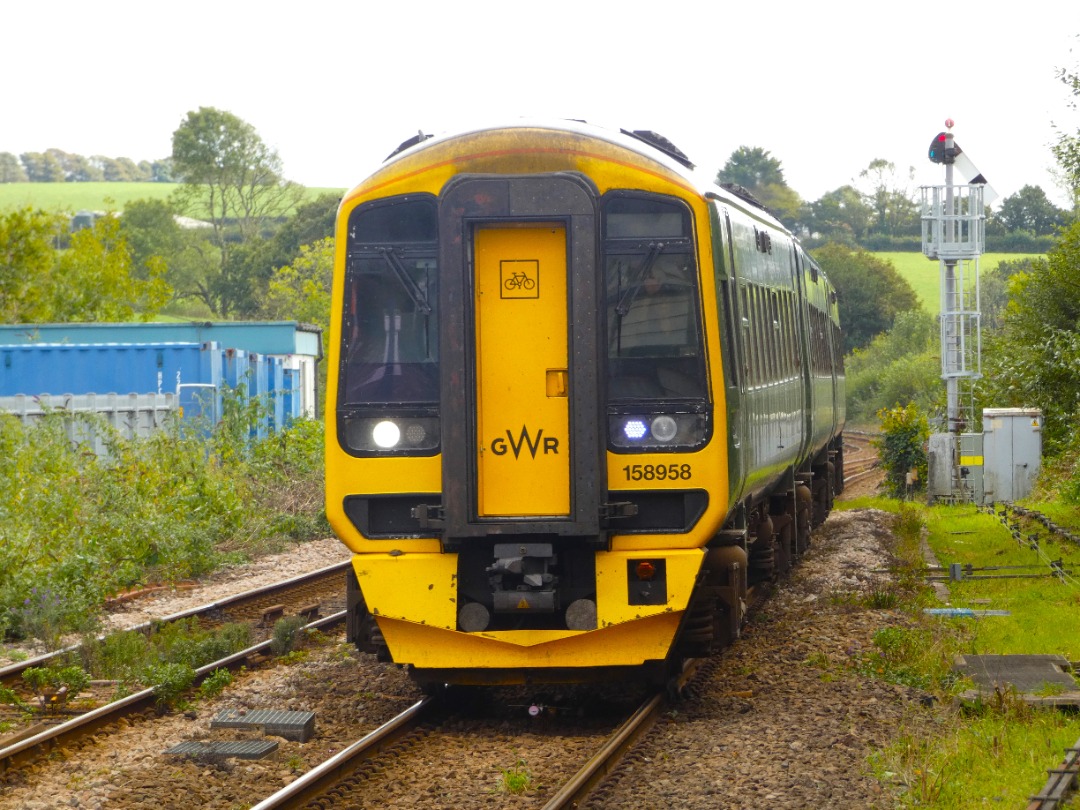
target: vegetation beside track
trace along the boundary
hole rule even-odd
[[[1065,750],[1080,738],[1080,716],[1075,710],[1031,707],[1015,693],[998,693],[983,702],[960,701],[959,695],[974,685],[951,670],[956,654],[1060,654],[1072,662],[1080,661],[1080,635],[1074,619],[1080,606],[1080,547],[1043,533],[1035,550],[1027,538],[1036,528],[1024,528],[1019,542],[998,513],[969,506],[926,506],[884,498],[867,498],[837,504],[842,509],[874,507],[897,513],[898,574],[900,583],[923,582],[921,588],[898,587],[893,593],[872,595],[881,607],[907,612],[914,624],[903,629],[885,628],[874,637],[875,651],[848,664],[866,675],[919,688],[926,693],[935,717],[934,735],[903,733],[897,742],[872,756],[870,766],[881,782],[903,787],[903,807],[949,810],[979,806],[1020,807],[1043,786],[1047,770],[1058,766]],[[924,614],[923,608],[939,605],[925,581],[926,567],[920,548],[924,539],[943,567],[955,562],[980,568],[1043,564],[1044,569],[988,571],[984,574],[1051,573],[1050,561],[1060,559],[1072,576],[1025,579],[970,580],[948,583],[950,606],[1009,611],[1007,616],[944,617]],[[1074,533],[1080,525],[1080,509],[1058,505],[1056,519]]]
[[[15,417],[0,413],[0,455],[7,461],[0,469],[0,638],[37,638],[54,650],[66,634],[92,631],[105,600],[123,591],[154,582],[173,582],[207,573],[218,567],[329,534],[323,506],[322,422],[301,420],[263,440],[250,437],[258,405],[242,406],[239,397],[227,401],[223,419],[216,425],[175,424],[147,439],[127,442],[102,420],[56,412],[33,427],[24,427]],[[86,444],[70,440],[89,425],[107,441],[108,456],[100,459]]]

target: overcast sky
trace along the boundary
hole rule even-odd
[[[538,2],[317,0],[289,3],[190,0],[171,4],[117,0],[54,0],[46,4],[6,3],[0,15],[0,75],[5,83],[0,115],[0,151],[18,153],[55,147],[73,153],[152,160],[170,155],[172,134],[188,112],[204,106],[228,110],[248,122],[281,156],[287,177],[308,186],[351,187],[401,142],[415,134],[521,117],[577,118],[628,129],[653,129],[668,137],[711,175],[741,145],[764,148],[781,161],[787,183],[808,201],[851,181],[876,157],[916,171],[915,185],[944,183],[944,170],[926,160],[929,142],[951,116],[956,139],[1002,198],[1029,184],[1040,185],[1059,206],[1067,199],[1051,177],[1054,123],[1075,133],[1079,125],[1056,69],[1079,70],[1080,20],[1065,0],[1022,0],[1018,3],[737,2],[654,3],[542,0]]]

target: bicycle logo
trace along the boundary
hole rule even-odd
[[[531,279],[522,271],[514,274],[504,282],[505,289],[510,290],[518,289],[531,290],[535,288],[535,281]]]
[[[538,298],[539,261],[534,260],[502,260],[500,264],[500,279],[502,283],[501,298]]]

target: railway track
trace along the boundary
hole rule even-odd
[[[154,710],[157,697],[155,688],[148,688],[42,730],[30,737],[13,742],[0,749],[0,774],[6,774],[8,770],[39,759],[54,750],[62,748],[133,715],[149,713]],[[217,669],[235,669],[249,664],[258,656],[269,656],[272,640],[268,640],[196,669],[196,685]],[[305,625],[307,629],[324,631],[344,623],[346,611],[340,611]]]
[[[425,697],[379,728],[367,734],[331,758],[272,795],[253,805],[251,810],[326,810],[349,805],[356,794],[363,794],[368,777],[391,769],[395,772],[411,772],[409,758],[413,751],[423,751],[423,736],[438,734],[428,728],[433,724],[437,726],[440,709],[453,700],[454,689],[439,698]],[[667,706],[666,690],[650,694],[618,726],[595,745],[595,751],[543,805],[545,810],[560,810],[577,806],[589,793],[618,763],[622,757],[651,726]],[[698,661],[688,663],[678,681],[681,688],[692,678],[698,667]],[[384,756],[396,761],[389,765],[381,761]],[[418,795],[417,803],[422,804],[424,799]]]
[[[211,625],[233,622],[251,622],[267,635],[275,619],[285,615],[305,615],[314,620],[319,612],[334,611],[344,608],[344,578],[350,562],[344,561],[302,575],[241,593],[132,627],[127,629],[147,633],[166,624],[194,618]],[[23,673],[30,667],[46,667],[56,662],[65,660],[78,653],[78,646],[71,646],[57,651],[38,656],[0,668],[0,684],[9,688],[18,684]]]
[[[871,434],[859,431],[845,431],[844,436],[845,447],[844,470],[844,482],[846,486],[877,474],[878,457],[872,442],[874,438]]]
[[[1071,793],[1076,790],[1080,775],[1080,739],[1073,746],[1066,750],[1065,757],[1061,764],[1057,767],[1048,771],[1048,779],[1042,790],[1036,795],[1031,798],[1026,810],[1060,810],[1064,807]]]
[[[287,615],[302,615],[310,620],[306,627],[313,630],[326,630],[344,623],[344,576],[348,565],[347,561],[172,615],[133,629],[148,633],[153,626],[194,618],[213,623],[229,621],[247,621],[256,625],[264,639],[257,644],[199,668],[195,671],[196,685],[216,669],[236,669],[269,654],[272,641],[268,637],[277,618]],[[42,716],[42,722],[0,738],[0,774],[105,728],[128,716],[153,711],[157,698],[155,688],[148,688],[67,719],[54,715]],[[68,660],[80,652],[77,646],[5,667],[0,673],[2,683],[15,685],[29,667],[43,667]],[[320,616],[328,606],[335,611],[327,616]]]

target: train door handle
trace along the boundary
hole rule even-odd
[[[546,395],[549,397],[568,397],[568,369],[548,369],[546,372]]]

